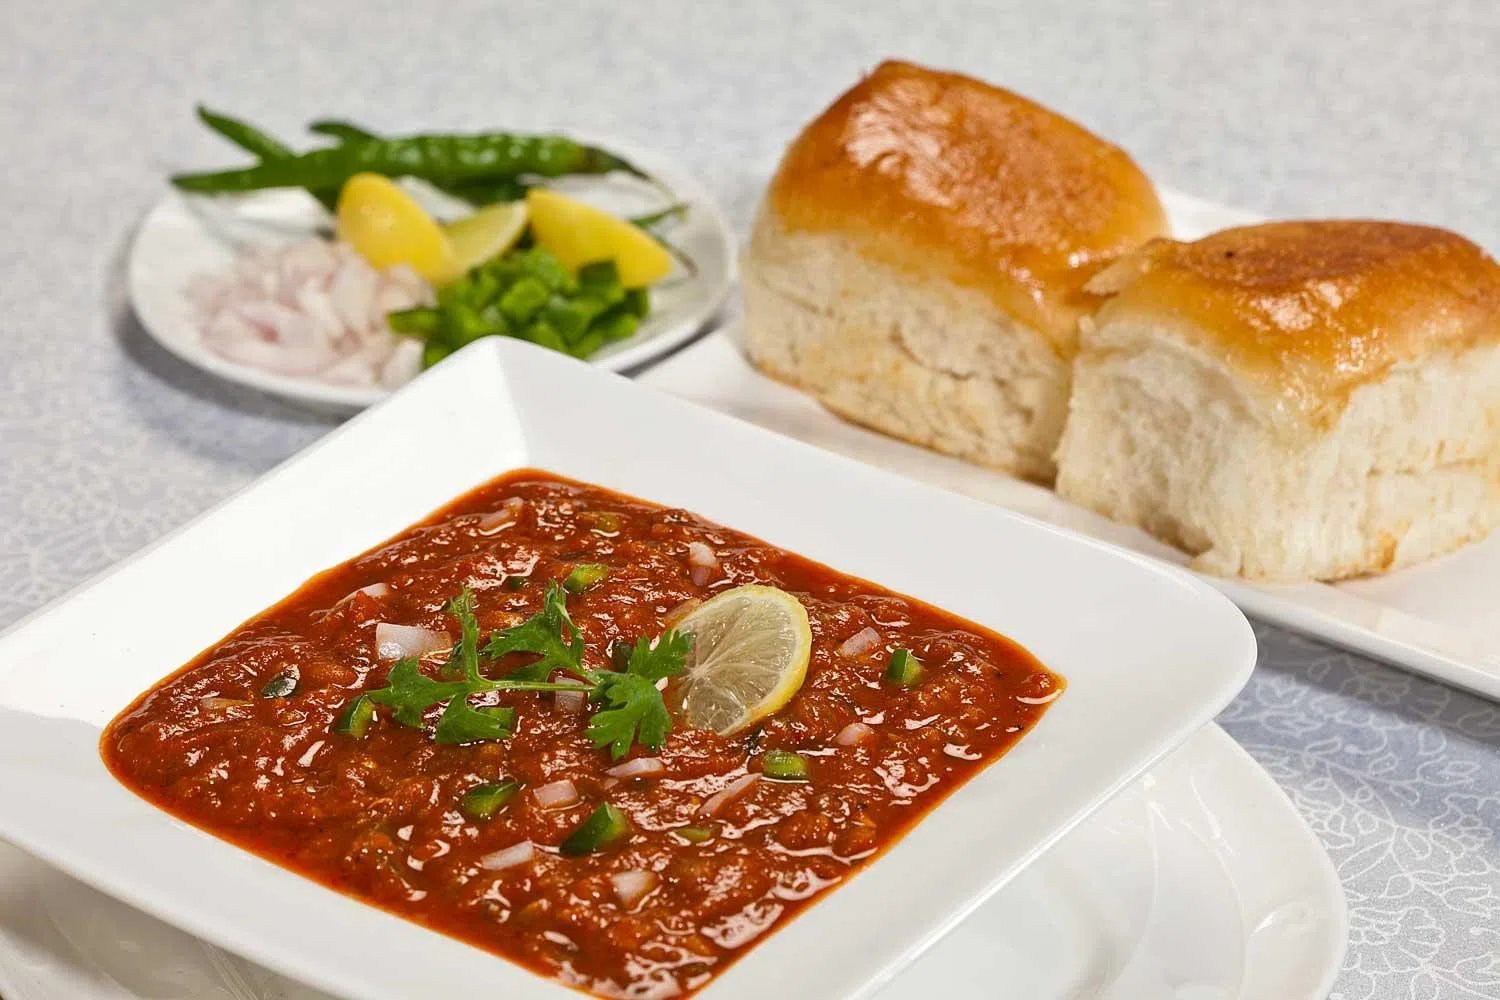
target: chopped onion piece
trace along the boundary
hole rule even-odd
[[[837,649],[839,655],[847,657],[857,657],[869,652],[876,648],[880,641],[880,634],[873,627],[866,627],[845,640]]]
[[[447,633],[425,628],[380,622],[376,624],[375,637],[377,655],[384,660],[395,660],[407,657],[419,657],[431,652],[451,648],[452,642]]]
[[[649,757],[642,757],[633,759],[607,769],[605,773],[611,776],[620,778],[641,777],[656,777],[666,773],[665,765],[659,758]]]
[[[213,711],[231,710],[248,707],[252,704],[249,700],[214,696],[208,696],[200,699],[200,706],[205,709]]]
[[[690,577],[695,585],[702,586],[719,574],[721,567],[718,559],[711,547],[701,541],[693,541],[688,544],[689,553]]]
[[[835,742],[841,746],[853,746],[874,735],[874,730],[868,725],[862,722],[853,722],[842,728],[835,738]]]
[[[362,593],[370,597],[378,599],[387,595],[390,591],[389,585],[383,582],[377,582],[358,589],[355,593]]]
[[[566,714],[578,714],[582,712],[587,702],[587,695],[583,690],[576,691],[558,691],[554,693],[554,705],[560,711]]]
[[[519,497],[509,497],[502,505],[500,510],[486,513],[480,517],[477,523],[477,527],[482,534],[489,534],[517,521],[525,502]]]
[[[574,804],[579,801],[580,797],[575,785],[571,780],[564,779],[534,788],[532,793],[538,805],[544,809],[562,808]]]
[[[760,774],[757,772],[748,774],[736,779],[723,789],[708,799],[700,809],[700,814],[706,816],[712,816],[725,806],[741,796],[751,788],[760,778]]]
[[[277,373],[311,375],[329,384],[375,385],[399,351],[416,345],[389,330],[386,313],[435,301],[432,289],[402,266],[378,271],[347,245],[314,237],[297,243],[244,253],[229,270],[193,279],[187,290],[206,349],[232,361]]]
[[[631,870],[612,875],[611,880],[620,903],[627,909],[632,908],[658,885],[659,877],[655,872],[644,870]]]
[[[533,843],[527,840],[483,856],[479,863],[482,868],[489,870],[501,870],[530,862],[534,854]]]

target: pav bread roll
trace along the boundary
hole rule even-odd
[[[1438,228],[1377,221],[1300,221],[1234,228],[1191,243],[1158,240],[1099,276],[1092,288],[1115,294],[1084,327],[1066,430],[1059,449],[1058,493],[1116,519],[1137,525],[1195,555],[1199,569],[1269,581],[1329,580],[1388,570],[1453,549],[1492,530],[1500,509],[1500,266],[1470,241]]]
[[[1150,182],[1126,154],[1078,125],[1020,96],[967,77],[888,61],[848,91],[802,132],[787,150],[760,209],[743,267],[748,354],[767,373],[810,392],[832,410],[865,425],[925,446],[1046,482],[1052,478],[1054,452],[1064,421],[1078,321],[1101,300],[1084,286],[1104,265],[1166,230],[1163,211]]]

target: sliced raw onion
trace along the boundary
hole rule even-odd
[[[377,655],[384,660],[394,660],[409,657],[419,657],[427,653],[451,648],[452,642],[447,633],[426,628],[381,622],[376,624],[375,637]]]
[[[721,567],[718,559],[711,547],[701,541],[693,541],[688,544],[689,553],[690,577],[695,585],[702,586],[719,574]]]
[[[314,238],[276,248],[249,252],[227,271],[193,280],[188,291],[206,348],[235,362],[279,373],[313,375],[329,383],[370,385],[381,379],[399,351],[409,356],[414,343],[394,335],[386,323],[387,312],[433,302],[433,290],[403,266],[378,271],[345,244]]]
[[[700,814],[706,816],[714,816],[718,811],[744,794],[759,780],[760,776],[759,772],[753,772],[736,779],[723,789],[705,801],[700,810]]]
[[[869,652],[876,648],[880,641],[880,635],[873,627],[866,627],[848,638],[837,649],[839,655],[847,657],[857,657]]]
[[[530,862],[534,854],[533,843],[527,840],[483,856],[479,862],[481,867],[488,870],[502,870]]]
[[[665,765],[659,758],[649,757],[642,757],[633,759],[607,769],[605,773],[611,776],[620,778],[643,777],[657,777],[666,773]]]
[[[631,870],[612,875],[611,880],[620,903],[627,909],[631,908],[654,889],[660,881],[656,872],[645,870]]]
[[[538,805],[544,809],[562,808],[574,804],[579,801],[580,797],[576,787],[572,781],[567,779],[563,779],[534,788],[532,793]]]
[[[554,705],[560,711],[566,714],[580,714],[587,704],[587,697],[586,692],[580,691],[558,691],[554,693]]]

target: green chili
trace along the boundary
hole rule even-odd
[[[211,129],[229,141],[260,159],[274,159],[294,155],[294,151],[269,135],[241,120],[212,111],[200,104],[196,110],[198,118]]]
[[[497,180],[473,180],[435,184],[444,193],[476,206],[522,199],[530,186],[513,178]],[[321,120],[308,125],[309,131],[335,139],[342,143],[354,143],[378,140],[380,136],[355,124],[341,120]]]
[[[362,693],[353,700],[336,719],[332,728],[335,733],[358,739],[364,739],[374,718],[375,704],[368,695]]]
[[[606,578],[609,573],[609,567],[603,564],[589,563],[583,563],[574,566],[564,581],[564,588],[572,593],[581,593],[589,589]]]
[[[467,817],[474,820],[486,820],[490,818],[508,803],[520,789],[520,785],[514,781],[505,781],[496,783],[483,783],[472,787],[465,792],[460,801],[460,810]]]
[[[899,648],[892,652],[884,677],[885,681],[901,687],[913,687],[920,682],[923,670],[921,663],[909,649]]]
[[[631,825],[625,813],[609,803],[602,803],[561,843],[560,850],[564,855],[578,856],[594,852],[612,844],[630,833]]]
[[[762,773],[765,778],[780,781],[806,781],[808,777],[808,766],[806,761],[801,755],[794,752],[782,750],[769,750],[762,757]]]
[[[648,176],[626,161],[602,149],[582,144],[563,136],[536,136],[495,133],[472,135],[426,135],[350,142],[293,156],[270,159],[250,168],[217,172],[179,175],[171,179],[180,189],[198,193],[240,192],[279,187],[337,188],[357,173],[372,172],[388,176],[409,176],[442,183],[470,180],[503,180],[528,175],[555,177],[567,174],[602,174],[621,170],[643,178]]]
[[[269,135],[243,121],[218,113],[199,104],[196,112],[200,120],[219,135],[262,160],[272,160],[295,156],[294,151]],[[336,209],[338,190],[313,190],[307,191],[330,211]]]
[[[686,215],[689,206],[684,202],[677,202],[659,210],[649,213],[630,217],[626,220],[638,228],[650,229],[664,222],[677,219]]]
[[[341,142],[356,142],[374,140],[379,138],[376,134],[357,125],[343,120],[327,119],[322,119],[308,125],[308,132],[329,137]]]

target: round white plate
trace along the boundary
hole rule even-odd
[[[1222,730],[1210,725],[1061,841],[882,991],[881,1000],[1026,998],[1030,1000],[1312,1000],[1326,996],[1341,962],[1347,930],[1342,890],[1327,855],[1273,781]],[[0,846],[0,993],[8,1000],[325,1000],[320,993],[229,954],[105,896],[11,848]],[[891,920],[901,920],[900,905],[892,900]]]
[[[282,376],[228,360],[204,347],[193,309],[184,292],[196,275],[224,272],[245,249],[299,240],[332,223],[325,210],[301,190],[276,189],[240,196],[209,197],[186,196],[170,189],[146,215],[131,248],[128,266],[129,290],[134,311],[152,338],[181,359],[225,379],[314,406],[349,411],[368,406],[388,396],[391,389],[331,384],[312,376]],[[693,274],[680,269],[652,289],[652,310],[634,336],[602,350],[591,360],[614,371],[628,371],[690,340],[723,304],[734,279],[736,253],[732,233],[709,193],[693,178],[664,157],[608,138],[579,137],[616,152],[663,182],[688,211],[665,235],[694,262]],[[636,179],[613,175],[606,177],[567,177],[548,184],[624,216],[662,208],[666,195]]]

